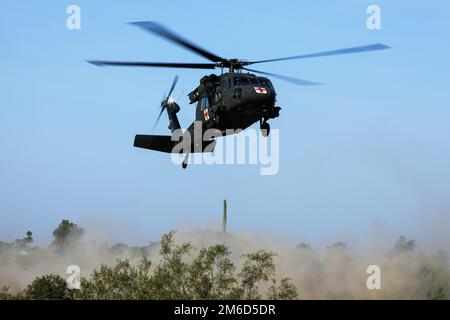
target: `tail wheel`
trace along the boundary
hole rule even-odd
[[[263,136],[264,137],[265,137],[269,136],[270,130],[270,124],[266,122],[262,122],[260,125],[260,129]]]
[[[185,169],[187,168],[189,158],[187,157],[189,157],[189,153],[187,153],[184,160],[183,160],[182,164],[182,168]]]

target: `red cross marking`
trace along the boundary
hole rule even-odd
[[[254,87],[256,92],[262,94],[266,94],[267,92],[267,90],[265,88],[261,87]]]

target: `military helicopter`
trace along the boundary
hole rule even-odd
[[[390,47],[380,43],[357,47],[271,59],[251,61],[239,59],[227,59],[212,53],[173,32],[166,27],[156,22],[151,21],[131,22],[130,24],[152,33],[189,50],[211,61],[206,63],[137,62],[92,60],[88,62],[97,66],[144,67],[180,68],[197,69],[221,69],[220,75],[212,74],[201,77],[199,86],[189,93],[190,104],[197,103],[195,120],[183,134],[177,115],[181,109],[171,96],[178,79],[178,75],[174,80],[168,94],[161,103],[161,109],[156,121],[156,125],[165,109],[169,120],[169,128],[172,132],[172,136],[150,135],[136,135],[134,142],[135,147],[170,153],[174,152],[187,154],[181,166],[186,169],[189,153],[198,152],[213,152],[216,141],[213,137],[205,142],[201,137],[206,130],[214,129],[223,135],[245,129],[258,121],[263,136],[268,136],[270,131],[268,120],[278,117],[281,109],[276,103],[276,91],[271,81],[266,76],[280,79],[297,85],[306,86],[319,85],[319,83],[278,74],[251,69],[246,66],[263,63],[347,54],[388,49]]]

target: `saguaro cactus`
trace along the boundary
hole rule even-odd
[[[227,203],[226,199],[224,199],[223,206],[223,213],[222,230],[223,234],[226,234],[227,215]]]

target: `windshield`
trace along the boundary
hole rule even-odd
[[[259,81],[261,85],[262,86],[271,88],[272,86],[271,82],[268,79],[264,78],[259,78]]]
[[[249,80],[247,78],[243,77],[234,77],[234,86],[238,86],[247,85],[249,84]]]
[[[249,79],[251,84],[255,86],[258,86],[259,84],[259,82],[257,78],[256,77],[252,77],[250,78]]]

